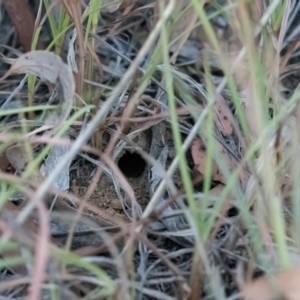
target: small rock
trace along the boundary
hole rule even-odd
[[[119,199],[115,199],[111,201],[110,205],[113,209],[118,210],[122,210],[122,206],[120,201]]]
[[[111,207],[107,209],[107,213],[112,216],[114,216],[116,212],[113,208],[112,209]]]

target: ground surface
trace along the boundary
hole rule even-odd
[[[0,15],[0,76],[8,75],[0,80],[0,270],[0,299],[167,299],[231,299],[242,299],[241,291],[248,300],[272,300],[270,289],[263,278],[253,283],[255,278],[299,265],[299,230],[300,222],[298,149],[299,103],[293,98],[299,87],[299,17],[300,5],[295,1],[288,2],[279,31],[275,31],[265,2],[256,1],[252,8],[240,0],[236,6],[229,1],[207,1],[202,15],[195,1],[124,0],[119,3],[103,0],[103,7],[98,7],[98,1],[62,1],[62,5],[49,1],[2,0]],[[288,283],[300,278],[298,268],[275,275],[281,294],[288,300],[300,299],[298,288],[288,288]],[[76,143],[85,134],[89,137],[44,193],[43,185],[68,156]],[[71,93],[71,107],[62,123],[56,120],[55,113],[66,110],[66,92]],[[51,132],[43,120],[46,111],[58,125],[58,131]],[[264,17],[269,21],[257,38],[251,31]],[[36,36],[36,48],[44,51],[41,57],[36,53],[18,56],[29,51]],[[58,54],[67,65],[46,55],[52,42],[51,52]],[[87,124],[100,117],[92,133]],[[35,82],[23,75],[29,72],[38,75]],[[205,15],[211,18],[210,34],[205,24]],[[49,104],[57,104],[59,109],[48,112]],[[233,89],[226,71],[232,75]],[[244,131],[243,122],[247,124],[249,131]],[[188,140],[184,152],[180,147]],[[142,59],[136,62],[145,47]],[[212,39],[215,33],[217,48]],[[16,59],[10,68],[11,58]],[[29,56],[33,64],[27,63]]]

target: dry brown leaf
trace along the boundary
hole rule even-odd
[[[194,163],[196,167],[200,174],[204,175],[205,173],[205,165],[207,158],[206,151],[206,147],[202,140],[198,138],[192,142],[191,149],[191,151]],[[212,176],[212,180],[221,182],[225,184],[225,179],[223,175],[215,162],[213,164]]]
[[[74,82],[73,77],[71,71],[66,64],[62,61],[60,57],[53,53],[46,51],[39,50],[41,51],[32,51],[24,54],[17,58],[8,71],[9,75],[15,73],[30,73],[34,74],[38,76],[42,79],[47,80],[54,84],[59,80],[61,82],[64,95],[66,99],[71,99],[74,95]]]
[[[214,105],[215,109],[214,119],[219,122],[215,122],[220,124],[219,128],[223,135],[227,136],[232,134],[233,130],[233,126],[231,120],[230,122],[230,118],[234,122],[232,115],[231,113],[230,115],[230,111],[225,102],[224,98],[221,96],[219,96],[217,102],[216,101]]]
[[[75,93],[75,85],[73,75],[69,67],[62,61],[60,57],[48,51],[39,50],[37,51],[32,51],[19,56],[13,63],[11,67],[0,80],[0,82],[12,74],[33,74],[40,77],[42,80],[46,80],[56,85],[58,91],[61,96],[60,112],[52,112],[47,118],[45,122],[48,125],[54,125],[58,127],[62,124],[69,115],[71,110]]]
[[[204,143],[200,138],[196,138],[192,143],[191,148],[191,152],[194,163],[196,167],[200,174],[205,175],[205,165],[207,158],[206,151],[206,147]],[[217,150],[220,155],[222,155],[223,161],[227,166],[227,170],[236,170],[240,168],[240,171],[239,178],[243,185],[250,179],[250,175],[245,169],[240,167],[240,163],[235,159],[231,159],[228,153],[221,144],[217,144],[218,149]],[[226,184],[226,180],[217,164],[213,162],[212,176],[212,180],[222,182],[220,183]]]
[[[226,62],[226,65],[231,68],[237,86],[242,95],[242,100],[245,105],[245,110],[252,138],[256,138],[259,132],[257,118],[255,112],[255,108],[253,100],[256,96],[255,91],[255,86],[251,80],[247,57],[240,58],[237,64],[237,58],[244,44],[245,44],[252,38],[255,47],[258,46],[259,40],[259,36],[256,37],[245,34],[247,27],[246,23],[253,24],[254,29],[256,24],[258,24],[263,12],[263,8],[260,1],[254,1],[253,5],[249,6],[243,1],[238,1],[236,7],[229,10],[226,15],[227,17],[227,25],[221,28],[215,27],[215,31],[221,53],[217,53],[205,31],[202,26],[198,29],[198,38],[203,46],[201,53],[202,61],[208,62],[212,67],[222,69],[225,65],[221,62]],[[272,67],[274,64],[274,59],[270,58],[271,55],[260,61],[267,67],[269,60]],[[231,1],[225,0],[220,2],[222,2],[222,6],[226,6]]]
[[[16,29],[20,42],[25,52],[26,52],[31,50],[31,45],[33,40],[35,23],[35,19],[27,2],[23,0],[13,0],[15,1],[7,0],[3,0],[2,3],[10,18],[12,23]],[[43,49],[45,48],[42,42],[39,40],[37,44],[37,49]]]
[[[245,300],[272,300],[276,299],[295,300],[300,300],[300,267],[290,270],[283,271],[277,274],[272,278],[268,279],[265,277],[260,278],[248,284],[242,288],[242,294],[245,298]]]
[[[6,156],[10,163],[15,169],[19,174],[22,174],[30,160],[30,158],[27,153],[23,146],[17,145],[16,145],[9,147],[6,151]],[[37,170],[31,178],[33,178],[41,182],[42,182],[43,178],[40,172],[38,171]]]

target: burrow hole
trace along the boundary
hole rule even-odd
[[[141,176],[146,168],[146,163],[144,159],[138,154],[136,153],[132,153],[128,151],[126,151],[123,156],[119,159],[118,163],[118,167],[127,178],[137,178]]]

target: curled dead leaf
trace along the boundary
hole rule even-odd
[[[11,67],[1,80],[13,74],[17,74],[28,73],[33,74],[39,76],[43,80],[47,80],[54,84],[56,84],[58,80],[61,82],[64,96],[66,100],[73,98],[75,89],[75,85],[72,73],[68,66],[62,61],[60,57],[53,53],[46,51],[40,50],[36,50],[38,51],[33,51],[20,55],[13,63]]]
[[[31,159],[24,147],[25,146],[19,145],[15,145],[10,147],[6,150],[6,156],[11,165],[15,168],[15,169],[20,175],[24,171],[27,165]],[[40,172],[36,170],[34,174],[30,177],[38,181],[42,182],[43,178]]]
[[[73,75],[70,68],[64,63],[60,57],[53,53],[41,50],[33,51],[20,55],[12,64],[10,69],[0,78],[0,82],[12,74],[33,74],[39,77],[43,80],[45,80],[55,84],[59,94],[61,95],[59,112],[52,112],[44,122],[49,125],[54,125],[57,127],[67,118],[71,110],[75,93],[75,84]]]

